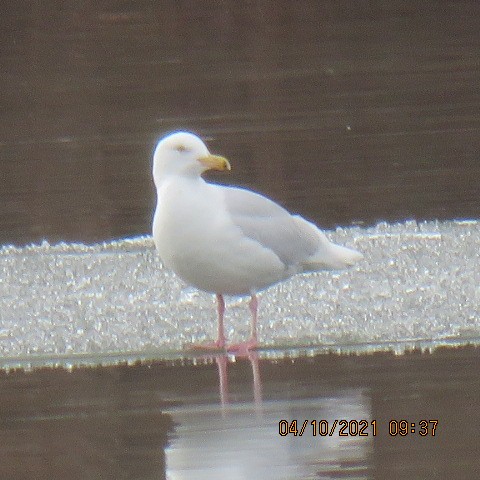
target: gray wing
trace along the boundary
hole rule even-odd
[[[319,238],[316,231],[303,221],[299,221],[300,217],[293,216],[286,210],[266,197],[246,189],[230,187],[223,187],[227,210],[234,222],[242,231],[244,235],[257,241],[263,246],[272,250],[287,267],[301,263],[318,250]]]

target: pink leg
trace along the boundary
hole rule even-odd
[[[251,340],[257,342],[257,318],[258,304],[258,300],[255,294],[253,294],[249,303],[249,309],[251,313],[252,318],[251,323]]]
[[[224,331],[224,322],[225,302],[223,296],[220,294],[216,294],[217,302],[218,324],[218,332],[216,344],[218,348],[224,348],[226,343]]]
[[[218,326],[217,341],[203,344],[193,344],[186,347],[190,350],[201,351],[205,350],[212,351],[224,350],[226,343],[224,331],[224,320],[225,304],[223,296],[220,294],[216,294],[217,302]]]
[[[239,355],[247,355],[250,350],[254,349],[258,346],[257,335],[257,319],[258,301],[256,295],[252,293],[251,299],[249,303],[249,309],[251,313],[252,317],[251,322],[251,337],[247,342],[243,342],[238,344],[232,345],[228,347],[228,351],[237,353]]]

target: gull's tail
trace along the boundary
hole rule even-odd
[[[296,217],[301,221],[306,223],[310,228],[314,229],[319,241],[317,251],[302,263],[304,271],[331,270],[343,269],[352,266],[363,258],[363,255],[358,251],[332,243],[327,238],[316,226],[300,217]]]
[[[364,257],[360,252],[332,243],[327,240],[328,244],[322,244],[318,251],[306,261],[303,265],[306,271],[327,270],[332,270],[343,269],[352,266]]]

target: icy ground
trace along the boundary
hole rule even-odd
[[[326,233],[337,243],[353,246],[364,253],[365,259],[349,271],[319,273],[296,277],[261,293],[259,333],[262,344],[269,346],[370,344],[405,341],[479,340],[480,334],[480,221],[380,224],[371,228],[348,228]],[[0,357],[23,357],[36,354],[56,355],[60,354],[165,351],[181,350],[185,344],[213,339],[216,334],[216,312],[213,296],[186,286],[172,273],[165,270],[156,254],[150,236],[90,246],[79,244],[40,245],[21,248],[6,246],[0,249]],[[249,316],[246,299],[230,298],[227,304],[226,331],[230,341],[248,338]]]

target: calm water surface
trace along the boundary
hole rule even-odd
[[[476,0],[413,3],[406,1],[363,2],[339,1],[208,1],[202,4],[181,0],[128,2],[109,0],[94,4],[62,1],[44,3],[12,2],[2,10],[0,29],[0,244],[66,240],[90,242],[149,232],[155,198],[150,173],[151,155],[157,138],[174,129],[192,129],[206,138],[211,150],[231,158],[232,174],[217,180],[248,186],[266,193],[325,227],[384,219],[479,217],[480,80],[480,5]]]
[[[133,366],[86,368],[71,371],[46,369],[32,373],[14,372],[0,376],[0,477],[11,479],[85,479],[110,478],[139,479],[321,479],[332,478],[459,479],[476,478],[480,469],[480,446],[478,439],[480,379],[478,372],[480,358],[478,348],[439,349],[432,354],[413,353],[402,356],[383,354],[356,356],[321,355],[306,359],[260,360],[253,355],[233,362],[224,357],[197,359],[197,366],[189,362],[155,363]],[[340,433],[340,423],[330,435],[320,435],[320,420],[331,430],[336,420],[346,420],[349,426]],[[297,419],[298,434],[280,435],[280,420],[290,425]],[[400,434],[400,420],[407,420],[408,428]],[[368,425],[359,437],[356,423]],[[420,420],[429,420],[429,429],[422,430]],[[318,422],[315,436],[312,421]],[[307,424],[301,436],[300,431],[306,419]]]
[[[174,129],[191,129],[206,138],[212,151],[226,155],[233,165],[232,175],[214,180],[253,187],[325,227],[389,220],[480,217],[480,167],[480,5],[476,0],[424,2],[280,1],[130,1],[58,2],[10,2],[2,7],[0,27],[0,244],[66,240],[92,242],[149,232],[155,198],[150,173],[151,154],[158,138]],[[476,349],[430,355],[342,357],[332,356],[274,362],[249,358],[232,363],[216,358],[205,365],[153,364],[131,367],[0,373],[0,477],[11,479],[223,479],[426,478],[471,479],[480,476],[478,432],[479,360]],[[378,436],[279,435],[278,422],[284,420],[377,420]],[[390,421],[406,419],[413,434],[390,436],[387,429]],[[437,435],[419,436],[418,421],[438,420]]]

